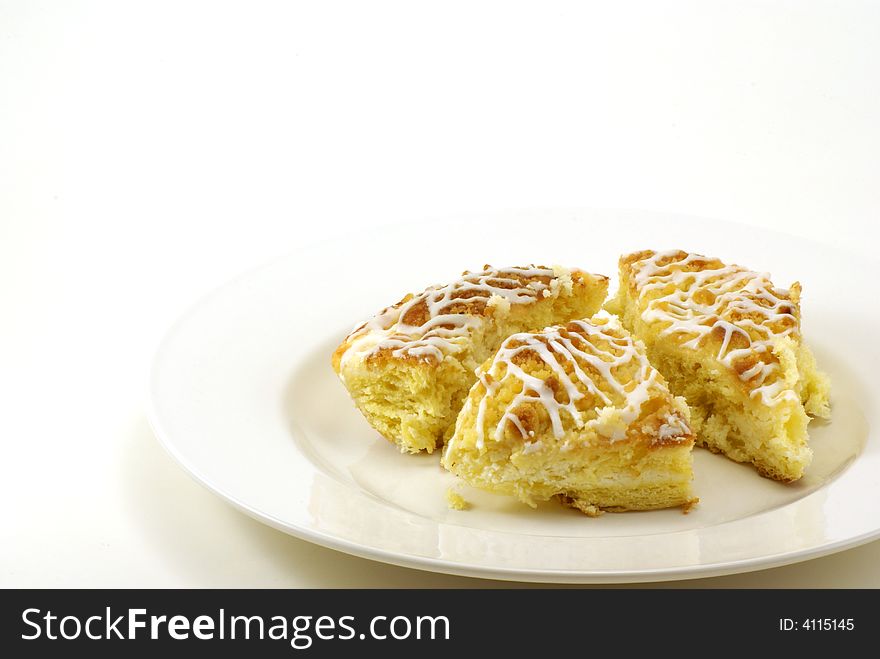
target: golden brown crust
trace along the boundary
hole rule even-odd
[[[495,315],[499,307],[492,302],[508,297],[508,307],[514,308],[527,306],[557,293],[554,287],[564,286],[559,274],[569,277],[571,287],[580,290],[600,286],[607,287],[608,278],[578,270],[562,270],[539,265],[498,269],[486,264],[481,272],[463,271],[461,279],[446,286],[433,286],[418,294],[408,294],[397,303],[383,310],[371,320],[361,324],[346,337],[333,353],[331,363],[335,371],[339,374],[345,353],[366,336],[378,332],[384,333],[384,341],[372,348],[366,358],[369,362],[379,364],[391,359],[412,365],[439,362],[443,352],[444,339],[455,336],[467,319],[487,319]],[[441,346],[441,350],[408,350],[408,346],[421,346],[427,342]],[[436,322],[436,317],[449,318],[448,322]]]
[[[595,505],[573,497],[563,494],[558,494],[555,498],[564,506],[576,509],[590,517],[600,517],[606,510]],[[621,510],[612,508],[607,512],[616,512]]]
[[[649,315],[653,324],[662,324],[665,333],[680,344],[710,349],[737,377],[733,382],[746,394],[771,391],[781,369],[779,357],[774,353],[775,342],[786,336],[796,343],[800,342],[800,284],[796,282],[787,290],[775,287],[766,273],[753,272],[738,265],[727,265],[720,260],[678,250],[659,253],[653,250],[643,250],[622,256],[619,260],[621,280],[631,298],[638,301],[640,313]]]
[[[564,494],[559,494],[554,497],[563,505],[577,510],[592,518],[603,516],[602,515],[607,512],[625,512],[651,510],[651,508],[642,507],[636,508],[621,506],[616,506],[598,505],[589,501]],[[677,505],[681,508],[682,514],[688,514],[700,501],[699,497],[693,497]],[[668,507],[664,505],[656,508],[657,509]]]

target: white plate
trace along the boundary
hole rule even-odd
[[[661,580],[732,573],[794,562],[860,544],[880,535],[880,438],[877,434],[880,354],[877,290],[878,264],[787,236],[715,221],[639,212],[575,210],[470,217],[373,233],[308,249],[238,278],[202,300],[170,329],[157,354],[150,379],[151,424],[163,445],[197,480],[251,516],[295,536],[356,555],[406,566],[464,575],[552,582],[612,582]],[[407,293],[455,277],[461,270],[490,264],[560,263],[614,276],[619,253],[644,248],[679,247],[770,271],[780,286],[799,279],[804,286],[803,316],[806,337],[833,382],[833,421],[810,425],[815,458],[803,480],[790,486],[760,478],[752,469],[698,449],[695,453],[695,487],[702,503],[687,516],[676,510],[606,515],[593,519],[551,503],[533,510],[511,499],[461,488],[474,507],[466,512],[449,510],[443,494],[455,480],[438,465],[438,456],[404,456],[367,426],[329,366],[330,353],[353,325]]]

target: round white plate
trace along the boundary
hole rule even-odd
[[[411,567],[472,576],[552,582],[612,582],[674,579],[738,572],[794,562],[860,544],[880,535],[880,438],[877,434],[880,357],[877,263],[787,236],[721,222],[642,212],[573,210],[469,217],[379,231],[311,248],[244,275],[203,299],[171,328],[156,355],[149,386],[151,422],[162,444],[196,479],[246,513],[292,535],[352,554]],[[449,510],[444,495],[455,479],[438,465],[438,455],[405,456],[376,434],[358,413],[330,367],[330,352],[354,325],[400,297],[484,264],[560,263],[615,277],[618,254],[636,249],[676,247],[771,271],[778,286],[799,279],[804,287],[804,334],[833,382],[833,421],[810,424],[814,460],[802,481],[788,486],[761,478],[752,469],[699,449],[695,451],[695,488],[702,502],[687,516],[676,510],[606,515],[593,519],[549,502],[535,511],[513,500],[457,486],[473,508],[466,511]]]

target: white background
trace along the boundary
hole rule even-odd
[[[144,418],[144,388],[152,350],[166,327],[196,298],[249,267],[313,242],[400,221],[418,221],[452,212],[548,207],[596,206],[670,210],[773,227],[874,258],[880,202],[880,4],[869,2],[433,2],[178,2],[58,2],[0,2],[0,526],[0,586],[479,586],[493,583],[422,573],[350,557],[288,537],[246,518],[192,482],[159,448]],[[880,586],[880,542],[827,558],[753,574],[687,582],[693,586]]]

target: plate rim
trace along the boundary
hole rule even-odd
[[[464,577],[516,582],[601,584],[616,583],[645,583],[688,580],[753,572],[797,563],[858,547],[880,538],[880,528],[862,535],[815,547],[761,557],[701,565],[628,570],[597,570],[583,571],[564,569],[547,569],[492,567],[473,565],[371,547],[325,533],[292,525],[260,511],[216,487],[176,451],[165,435],[150,404],[148,421],[160,445],[184,470],[190,478],[234,507],[238,511],[279,531],[308,542],[353,556],[406,568]]]

